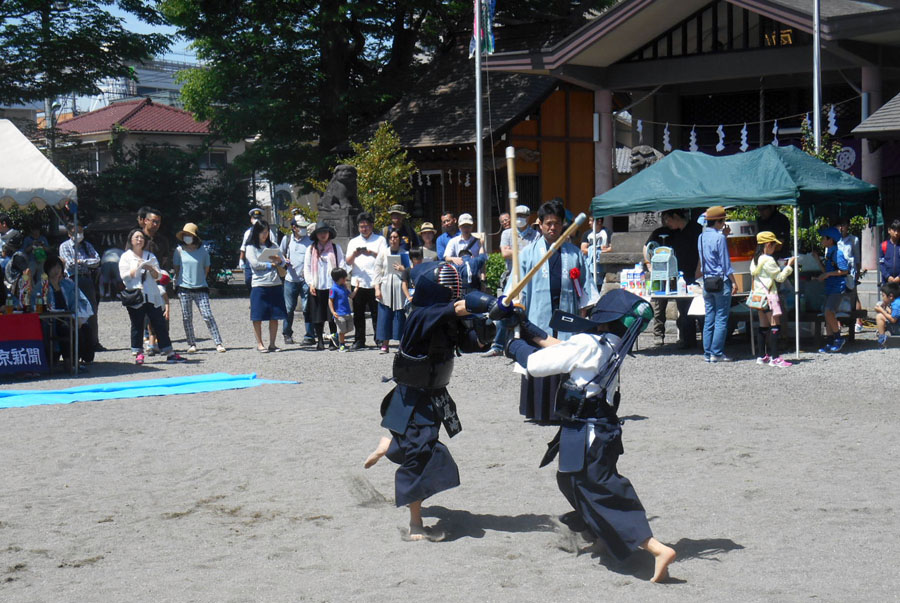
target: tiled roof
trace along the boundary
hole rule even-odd
[[[865,120],[851,131],[855,136],[863,138],[869,137],[882,138],[896,138],[900,139],[900,93],[873,113]]]
[[[107,132],[119,127],[132,132],[145,132],[183,134],[209,134],[209,122],[198,122],[189,112],[166,105],[154,103],[149,99],[118,102],[101,109],[80,115],[60,124],[60,129],[77,134],[87,134]]]
[[[381,120],[391,123],[400,138],[401,146],[407,148],[475,144],[475,104],[474,59],[469,61],[463,53],[458,53],[432,68],[432,76],[421,81],[418,86],[402,97]],[[537,107],[560,83],[553,77],[497,72],[485,72],[482,79],[483,101],[483,129],[485,137],[502,133]],[[371,134],[374,126],[362,132],[363,137]]]

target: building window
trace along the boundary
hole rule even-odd
[[[208,151],[199,156],[199,168],[202,170],[222,170],[227,166],[226,152],[222,151]]]

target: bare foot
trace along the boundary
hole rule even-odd
[[[650,581],[656,583],[664,580],[668,578],[668,566],[676,559],[676,553],[674,549],[663,544],[652,537],[641,546],[655,556],[655,565],[654,574]]]
[[[426,540],[432,542],[440,542],[446,537],[445,533],[432,527],[425,527],[421,525],[417,525],[411,524],[410,526],[408,535],[406,539],[410,541],[419,541]]]
[[[391,439],[386,437],[382,437],[379,442],[376,448],[366,459],[364,463],[364,468],[369,468],[378,462],[386,453],[390,445]]]

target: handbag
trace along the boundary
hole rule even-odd
[[[136,288],[134,289],[126,289],[120,292],[117,297],[121,302],[124,307],[135,309],[140,308],[145,302],[144,291],[140,288]],[[141,270],[140,275],[140,282],[143,282],[146,270]]]
[[[764,284],[758,277],[754,277],[754,284],[758,282],[761,287],[765,289],[765,292],[757,291],[755,286],[748,297],[746,304],[749,308],[764,311],[769,309],[768,300],[770,294]]]
[[[723,291],[724,287],[724,278],[719,275],[715,276],[704,277],[703,281],[704,285],[704,291],[711,293],[719,292]]]
[[[143,305],[145,302],[143,289],[127,289],[118,293],[118,298],[124,307],[136,309]]]
[[[712,276],[704,276],[703,281],[703,288],[706,293],[716,293],[724,290],[724,277],[721,275],[716,275]],[[699,240],[700,242],[700,249],[701,271],[703,268],[702,262],[703,252],[703,248],[702,233]]]

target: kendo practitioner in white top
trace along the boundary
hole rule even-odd
[[[495,298],[480,292],[474,292],[461,299],[460,273],[452,263],[428,262],[412,268],[411,279],[415,284],[411,312],[407,319],[393,363],[393,379],[397,385],[384,399],[381,406],[382,426],[390,430],[392,438],[384,437],[365,461],[365,468],[371,467],[384,455],[399,466],[395,476],[395,502],[398,507],[408,505],[410,512],[409,540],[442,540],[445,534],[423,525],[421,514],[421,501],[435,494],[460,485],[458,469],[447,447],[438,440],[442,423],[451,438],[461,431],[455,404],[447,390],[455,357],[461,352],[482,352],[491,345],[495,332],[494,323],[482,314],[498,308]]]
[[[561,425],[542,462],[541,467],[549,464],[559,453],[558,486],[575,511],[560,518],[574,531],[587,532],[600,539],[617,559],[623,560],[639,548],[648,550],[655,558],[655,570],[651,581],[657,582],[668,577],[668,565],[675,559],[675,551],[654,538],[643,507],[630,481],[617,472],[617,459],[623,453],[621,423],[616,413],[619,403],[618,373],[622,362],[640,333],[647,327],[653,316],[651,307],[639,297],[625,290],[612,290],[602,297],[593,308],[589,320],[558,311],[551,322],[553,328],[579,333],[564,341],[552,338],[530,322],[521,325],[521,339],[511,339],[505,352],[533,376],[568,375],[558,389],[555,409]]]

